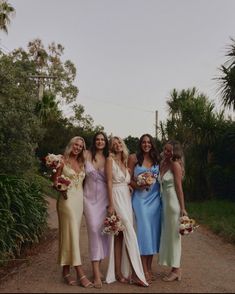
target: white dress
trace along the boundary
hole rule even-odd
[[[136,234],[133,225],[133,213],[131,201],[131,197],[128,185],[130,181],[130,175],[127,169],[125,175],[116,162],[113,159],[112,169],[112,173],[113,183],[112,192],[113,202],[114,208],[117,214],[120,218],[125,228],[123,232],[123,242],[122,255],[121,270],[124,277],[128,279],[131,273],[130,270],[130,266],[128,256],[126,250],[127,249],[133,268],[138,278],[142,281],[147,285],[148,284],[145,278],[141,260],[140,255]],[[111,236],[110,253],[108,268],[106,279],[106,283],[111,283],[116,281],[115,272],[114,245],[114,236]]]

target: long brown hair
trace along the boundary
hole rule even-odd
[[[149,153],[149,155],[153,163],[153,165],[159,164],[160,160],[160,157],[158,152],[155,146],[153,138],[150,134],[144,134],[140,137],[138,145],[138,150],[136,155],[137,159],[137,163],[141,166],[142,166],[144,160],[144,156],[143,151],[141,146],[144,139],[144,137],[148,137],[150,141],[151,145],[151,149]]]
[[[95,162],[95,156],[97,151],[96,148],[96,139],[98,135],[102,135],[104,138],[105,142],[105,146],[103,150],[103,154],[105,158],[107,158],[109,154],[109,144],[107,136],[104,132],[100,131],[96,133],[93,138],[91,147],[90,148],[91,153],[92,157],[92,161],[94,160]]]

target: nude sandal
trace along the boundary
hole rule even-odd
[[[93,283],[92,283],[88,280],[89,281],[85,284],[81,284],[83,283],[81,281],[86,278],[87,278],[86,275],[84,275],[79,279],[80,283],[80,287],[81,286],[85,288],[93,288],[94,287]]]
[[[63,276],[64,281],[67,285],[72,286],[76,286],[77,284],[76,280],[73,279],[70,274],[65,274],[67,275]]]

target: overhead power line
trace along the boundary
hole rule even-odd
[[[96,102],[96,103],[111,104],[111,105],[125,109],[137,110],[139,111],[153,113],[156,111],[154,110],[146,109],[141,107],[135,106],[126,105],[119,103],[113,102],[109,100],[105,100],[97,99],[91,97],[87,95],[83,95],[84,98],[88,98],[89,101],[90,99]],[[126,99],[127,101],[129,100],[127,99]]]

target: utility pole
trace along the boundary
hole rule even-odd
[[[158,112],[156,109],[155,114],[155,134],[157,140],[158,137]]]
[[[30,76],[30,78],[35,79],[37,81],[38,85],[38,97],[39,101],[42,101],[44,88],[44,80],[51,79],[55,79],[58,77],[54,76],[38,75],[32,75],[34,76]]]

